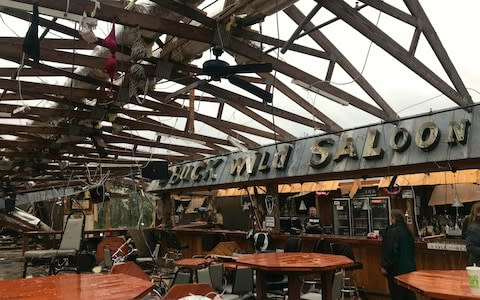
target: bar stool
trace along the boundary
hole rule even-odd
[[[341,299],[345,299],[345,296],[351,297],[354,295],[359,299],[360,297],[354,274],[354,271],[363,268],[363,264],[361,262],[355,261],[355,259],[352,248],[350,244],[340,243],[330,243],[332,254],[343,255],[349,258],[354,261],[354,265],[350,266],[351,267],[344,268],[345,275],[343,279],[343,282],[341,290],[342,296],[341,294]]]
[[[304,285],[309,285],[309,291],[312,292],[317,292],[319,289],[315,286],[320,286],[321,284],[321,279],[318,277],[316,277],[313,275],[309,276],[305,276],[304,282],[303,280]],[[314,244],[312,251],[315,253],[331,253],[331,251],[329,246],[325,240],[321,239],[317,239]]]

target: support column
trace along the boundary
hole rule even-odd
[[[157,202],[157,212],[161,217],[159,221],[160,224],[165,227],[175,226],[174,215],[175,205],[170,193],[162,193],[159,198]]]
[[[280,231],[280,225],[279,227],[280,219],[280,206],[279,202],[278,185],[276,184],[268,184],[266,187],[266,191],[267,195],[271,195],[272,197],[273,205],[273,209],[269,215],[268,210],[267,212],[267,216],[269,217],[273,217],[275,221],[275,225],[272,229],[273,234],[274,233],[279,233]]]

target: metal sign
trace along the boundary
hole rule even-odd
[[[167,182],[153,181],[147,190],[155,192],[166,191],[249,186],[261,184],[318,181],[336,179],[357,178],[444,170],[448,168],[465,169],[474,167],[473,162],[480,161],[480,134],[480,124],[478,120],[480,115],[479,109],[476,105],[469,111],[462,109],[441,112],[399,121],[395,123],[386,123],[344,131],[338,135],[326,134],[258,148],[247,153],[237,152],[203,160],[178,164],[170,168],[170,178]],[[247,160],[250,166],[247,171]]]

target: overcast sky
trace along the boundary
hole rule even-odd
[[[374,44],[368,56],[367,52],[371,42],[342,22],[337,22],[321,30],[323,31],[360,71],[366,61],[363,75],[401,116],[405,116],[454,106],[452,101],[443,96],[427,101],[427,100],[442,94],[421,79]],[[480,0],[459,0],[454,2],[433,0],[422,0],[421,3],[462,79],[469,90],[474,100],[478,102],[480,87],[480,61],[478,57],[480,50],[480,44],[475,33],[476,29],[480,27],[480,19],[478,15],[480,8]],[[379,15],[378,11],[367,8],[361,11],[366,16],[374,23],[378,22],[378,26],[408,50],[414,29],[384,14]],[[347,111],[356,112],[354,108],[340,106],[309,92],[302,92],[305,97],[322,103],[321,107],[330,114],[335,115],[342,121],[341,125],[346,128],[358,126],[357,122],[375,122],[374,118],[368,115],[362,116],[361,120],[348,116]],[[426,41],[422,36],[415,56],[449,83],[448,79]],[[342,83],[351,82],[350,78],[342,73],[340,68],[336,68],[334,73],[333,84],[348,91],[364,99],[368,99],[358,89],[355,83],[343,85]],[[292,31],[289,27],[288,17],[280,21],[280,36],[285,39],[289,37]],[[314,20],[317,25],[329,18],[329,14],[324,9],[319,12]],[[318,72],[316,64],[307,63],[305,67],[310,67],[313,74],[318,73],[318,77],[323,78],[325,70]],[[402,9],[406,10],[402,0],[385,1]],[[285,61],[295,61],[295,52],[286,52]],[[311,45],[307,37],[298,42]],[[306,3],[314,1],[301,1]],[[308,8],[303,10],[308,13]]]

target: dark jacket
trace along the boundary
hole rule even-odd
[[[469,215],[468,215],[466,216],[465,217],[462,222],[462,238],[465,239],[466,239],[467,230],[470,222],[469,218],[470,219]]]
[[[466,234],[466,248],[469,255],[469,259],[468,261],[469,265],[473,265],[474,262],[476,265],[480,265],[480,225],[477,221],[473,223],[469,224]]]
[[[388,275],[393,276],[410,272],[416,270],[415,255],[415,247],[413,235],[410,232],[404,223],[395,223],[386,228],[382,244],[382,255],[381,266],[387,271]]]

